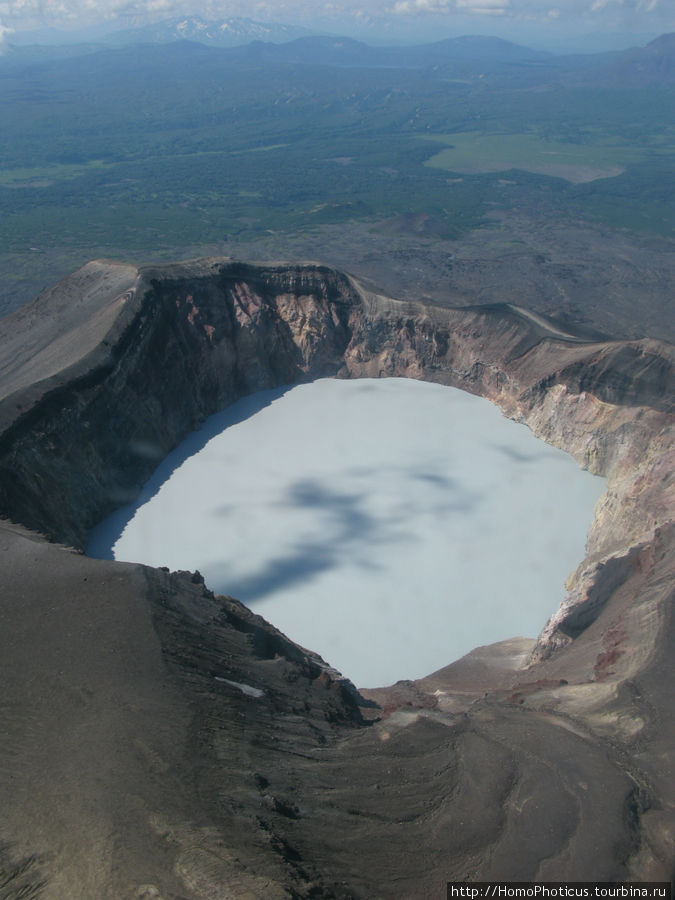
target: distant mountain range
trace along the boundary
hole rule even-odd
[[[420,68],[457,62],[480,62],[501,63],[546,60],[551,55],[495,37],[481,36],[463,36],[426,44],[407,46],[372,46],[352,38],[309,34],[306,30],[293,26],[259,23],[250,19],[230,18],[216,22],[206,22],[195,15],[97,36],[84,31],[72,36],[72,43],[63,43],[63,34],[35,34],[35,42],[30,42],[25,32],[18,40],[11,42],[0,62],[29,62],[73,57],[112,48],[118,49],[146,45],[158,47],[180,42],[187,42],[229,51],[233,61],[242,60],[259,64],[303,64],[351,67],[373,67]]]
[[[557,56],[493,37],[467,36],[442,40],[434,43],[412,46],[374,47],[353,39],[315,36],[305,37],[282,44],[265,43],[258,41],[229,51],[235,58],[262,64],[303,64],[352,67],[424,68],[465,64],[475,70],[475,65],[528,67],[536,78],[555,81],[575,82],[606,87],[637,87],[658,84],[675,84],[675,33],[660,36],[642,48],[585,55]]]
[[[646,86],[657,83],[675,84],[675,33],[665,34],[650,42],[646,47],[627,51],[621,54],[599,74],[604,87],[613,83],[621,85]]]
[[[423,66],[455,60],[489,59],[495,62],[539,58],[549,55],[496,37],[482,36],[463,36],[420,45],[386,46],[375,47],[349,37],[317,35],[302,27],[275,23],[262,23],[249,18],[230,17],[214,21],[207,21],[198,16],[182,16],[147,25],[141,25],[105,34],[93,29],[68,34],[51,30],[13,35],[10,45],[27,50],[30,45],[37,54],[37,47],[61,48],[58,55],[71,55],[76,44],[89,50],[107,47],[117,48],[144,44],[159,45],[183,41],[190,41],[217,48],[246,48],[246,55],[272,61],[338,65],[395,66]]]
[[[420,68],[460,61],[487,61],[496,63],[547,59],[551,55],[493,37],[469,36],[447,39],[428,44],[408,46],[374,47],[354,39],[343,37],[311,36],[301,38],[285,44],[273,44],[258,42],[237,49],[237,53],[265,61],[302,64],[375,67]]]
[[[0,57],[0,67],[16,66],[90,54],[101,50],[131,48],[146,45],[158,48],[180,43],[223,51],[231,63],[243,62],[256,65],[308,65],[375,68],[382,67],[421,69],[437,66],[477,71],[474,66],[519,67],[538,79],[609,87],[646,86],[654,84],[675,84],[675,33],[662,35],[641,48],[583,55],[554,55],[495,37],[468,35],[420,45],[372,46],[349,37],[313,35],[300,27],[255,21],[247,18],[231,17],[216,21],[207,21],[197,16],[186,16],[94,37],[84,32],[79,33],[80,43],[63,44],[62,40],[26,45],[26,33]]]
[[[308,29],[298,26],[275,23],[264,23],[242,17],[228,17],[212,21],[205,20],[198,16],[181,16],[150,24],[136,24],[118,31],[103,30],[100,26],[70,31],[49,28],[12,33],[9,43],[17,48],[35,45],[54,47],[63,47],[68,45],[107,46],[119,47],[140,44],[165,44],[183,40],[189,40],[216,47],[233,47],[257,41],[264,41],[280,43],[312,34]]]
[[[303,27],[274,23],[262,23],[249,18],[230,17],[214,21],[207,21],[198,16],[184,16],[169,19],[153,24],[127,29],[106,35],[101,41],[109,46],[125,46],[142,43],[163,44],[181,40],[195,41],[209,46],[222,47],[230,47],[244,45],[255,41],[281,43],[308,35],[312,33]]]

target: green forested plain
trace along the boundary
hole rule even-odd
[[[496,210],[531,209],[542,215],[666,236],[674,234],[672,87],[667,86],[595,88],[561,76],[555,65],[436,66],[424,69],[245,63],[247,58],[190,43],[159,47],[137,47],[24,66],[0,65],[0,262],[36,259],[39,253],[79,254],[170,253],[172,249],[281,232],[297,232],[320,224],[381,219],[421,211],[441,222],[448,235],[459,236],[477,227]],[[579,182],[538,170],[533,161],[556,156],[582,168],[617,166],[618,175]]]

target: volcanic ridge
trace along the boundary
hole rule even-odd
[[[443,897],[447,880],[669,880],[673,873],[675,834],[673,667],[673,360],[673,346],[657,340],[601,341],[521,307],[504,304],[451,309],[383,297],[337,270],[321,265],[257,265],[220,258],[141,268],[104,261],[91,262],[0,323],[0,545],[3,561],[0,641],[3,697],[0,707],[0,898]],[[393,376],[430,380],[481,395],[608,482],[588,535],[586,557],[568,580],[568,595],[536,641],[517,638],[479,649],[420,680],[361,692],[314,652],[300,647],[232,597],[214,596],[200,574],[90,559],[83,554],[89,530],[107,514],[135,497],[161,459],[208,416],[252,392],[327,376],[346,378]]]

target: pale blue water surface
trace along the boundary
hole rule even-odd
[[[526,427],[508,420],[489,402],[452,388],[405,379],[327,380],[257,394],[212,417],[163,462],[136,503],[106,519],[92,534],[88,554],[179,569],[200,570],[211,590],[237,597],[303,646],[316,651],[359,686],[375,686],[431,673],[477,646],[515,636],[535,637],[565,595],[564,581],[583,558],[586,534],[605,481],[582,471],[570,456],[537,440]]]

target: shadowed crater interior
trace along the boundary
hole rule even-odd
[[[658,340],[604,341],[508,304],[457,309],[394,300],[327,266],[251,265],[210,258],[154,268],[94,260],[0,323],[0,551],[4,565],[0,593],[0,805],[0,866],[9,896],[73,897],[441,897],[449,880],[580,881],[666,881],[672,877],[675,827],[673,673],[673,347]],[[93,525],[136,499],[156,468],[196,427],[243,398],[324,378],[414,378],[483,396],[608,484],[587,535],[585,557],[568,580],[564,598],[536,639],[511,638],[480,648],[424,677],[359,692],[314,651],[301,647],[232,597],[216,595],[201,574],[87,557],[83,552]],[[286,498],[298,511],[319,510],[335,523],[337,535],[369,526],[359,493],[301,477]],[[436,471],[424,466],[412,478],[439,487]],[[262,564],[257,589],[264,592],[267,574]],[[302,552],[289,564],[302,572]]]

